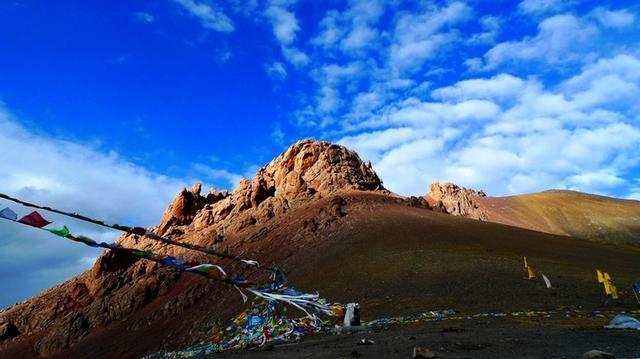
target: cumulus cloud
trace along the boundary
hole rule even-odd
[[[147,23],[151,23],[155,21],[155,16],[149,13],[145,12],[136,12],[135,15],[136,20],[140,22]]]
[[[301,50],[293,45],[297,37],[297,33],[301,30],[295,13],[288,8],[296,3],[296,1],[291,1],[271,0],[264,11],[264,15],[271,25],[273,33],[281,48],[284,58],[296,67],[303,67],[307,65],[309,61],[308,56]]]
[[[436,49],[454,40],[457,35],[453,32],[441,32],[446,27],[469,19],[472,13],[471,7],[462,2],[453,2],[445,7],[427,10],[418,14],[407,13],[400,16],[395,26],[392,43],[390,50],[390,63],[395,72],[416,71],[425,61],[434,55]]]
[[[273,62],[265,65],[265,70],[270,77],[276,79],[283,80],[287,77],[287,73],[286,69],[282,63],[277,61]]]
[[[584,22],[570,14],[564,14],[551,17],[541,22],[538,27],[538,34],[532,37],[528,37],[520,41],[510,41],[497,44],[484,55],[487,67],[494,68],[503,63],[511,61],[522,61],[542,59],[551,64],[575,60],[578,56],[574,51],[583,49],[585,44],[598,32],[597,28],[590,24]]]
[[[220,9],[214,4],[196,1],[197,0],[174,0],[177,4],[181,5],[184,10],[186,10],[189,15],[198,19],[204,28],[223,33],[229,33],[235,31],[235,26],[233,21]]]
[[[619,10],[608,10],[604,8],[600,7],[594,10],[593,13],[596,18],[602,25],[606,27],[619,28],[627,27],[633,24],[635,19],[634,14],[625,9]]]
[[[371,159],[388,188],[403,194],[422,194],[432,179],[451,180],[465,186],[480,188],[497,195],[537,191],[555,187],[607,194],[618,193],[629,185],[626,175],[640,168],[640,129],[634,116],[628,113],[637,89],[624,84],[637,84],[636,57],[620,55],[584,67],[581,72],[554,88],[547,88],[536,78],[525,79],[509,74],[499,74],[489,78],[479,78],[459,81],[451,86],[435,89],[431,92],[432,100],[411,98],[387,105],[376,120],[366,123],[371,128],[358,134],[341,137],[340,142],[362,152],[364,158]],[[587,101],[601,96],[609,101]],[[610,82],[613,73],[618,81]]]
[[[560,10],[566,6],[569,2],[564,0],[525,0],[518,4],[518,10],[525,13],[530,14],[539,14],[556,11]]]
[[[633,13],[624,9],[574,7],[574,1],[521,1],[514,17],[480,13],[481,8],[462,1],[441,3],[423,2],[409,6],[395,2],[354,0],[326,12],[317,25],[317,31],[309,42],[309,73],[316,86],[311,94],[306,94],[294,116],[298,125],[315,130],[359,151],[364,158],[371,160],[389,188],[403,194],[423,194],[431,180],[451,180],[462,185],[484,189],[493,194],[511,194],[555,188],[567,188],[612,195],[635,196],[640,185],[630,183],[629,177],[640,170],[640,132],[637,99],[640,94],[640,85],[637,50],[625,40],[636,22]],[[532,32],[521,23],[535,21]]]
[[[116,223],[144,226],[151,226],[156,224],[175,193],[185,185],[184,181],[151,172],[122,158],[115,152],[103,153],[89,146],[47,136],[32,132],[19,123],[7,109],[0,107],[0,175],[0,187],[4,193],[30,201]],[[3,236],[1,247],[0,273],[11,281],[22,284],[13,288],[23,287],[20,291],[13,293],[4,293],[0,301],[0,306],[7,305],[63,280],[90,267],[93,258],[100,254],[93,249],[40,233],[36,230],[20,228],[10,223],[1,223]],[[113,240],[119,234],[55,215],[42,212],[49,218],[55,220],[56,224],[68,224],[75,233],[89,235],[96,239]],[[26,214],[32,210],[11,205],[19,214]],[[0,206],[8,204],[3,201]]]
[[[479,21],[482,28],[482,32],[474,34],[467,40],[471,44],[480,44],[493,43],[495,39],[499,34],[501,30],[501,19],[496,16],[483,16]]]
[[[517,77],[507,74],[500,74],[487,79],[484,78],[459,81],[455,85],[437,89],[430,94],[436,99],[449,100],[487,99],[502,100],[517,97],[524,89],[525,81]]]
[[[283,7],[275,5],[270,5],[265,12],[266,17],[271,21],[274,34],[279,42],[283,45],[290,45],[296,38],[296,34],[300,29],[295,15]]]
[[[198,163],[191,165],[195,171],[202,177],[209,181],[216,182],[221,180],[229,185],[229,188],[234,188],[240,181],[244,177],[243,175],[231,172],[225,169],[215,168],[209,166],[204,164]]]

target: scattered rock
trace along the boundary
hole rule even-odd
[[[416,346],[415,346],[413,350],[413,352],[412,359],[427,359],[436,358],[437,356],[430,349],[422,347]]]
[[[370,345],[375,344],[375,341],[369,339],[363,338],[358,342],[357,346],[358,345]]]
[[[615,355],[605,352],[598,350],[591,350],[583,354],[582,358],[585,359],[615,359]]]

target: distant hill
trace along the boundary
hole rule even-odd
[[[461,188],[452,184],[433,183],[427,198],[434,206],[438,200],[442,201],[445,212],[467,217],[505,224],[547,233],[570,236],[597,242],[624,245],[640,246],[640,201],[619,199],[566,190],[551,190],[538,193],[501,197],[490,197],[481,192]],[[455,205],[462,207],[462,211],[456,211]]]

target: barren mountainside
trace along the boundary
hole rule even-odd
[[[587,298],[585,305],[596,305],[597,289],[591,284],[594,261],[616,273],[621,286],[640,276],[640,264],[636,261],[637,250],[566,237],[594,239],[593,231],[578,229],[587,224],[598,223],[599,241],[632,244],[638,234],[637,215],[638,203],[576,194],[570,205],[559,199],[520,197],[487,197],[484,193],[460,188],[452,184],[433,184],[427,197],[404,197],[388,192],[369,163],[363,162],[355,152],[328,142],[305,140],[295,144],[257,172],[252,180],[242,180],[232,192],[212,190],[203,195],[200,184],[179,192],[153,231],[160,235],[218,249],[257,260],[266,265],[279,265],[289,274],[291,285],[302,290],[317,291],[332,301],[360,301],[365,319],[435,308],[455,307],[461,310],[500,309],[516,303],[518,307],[553,306]],[[134,358],[163,349],[179,349],[206,338],[242,308],[243,304],[236,290],[190,273],[182,273],[142,260],[105,251],[90,270],[28,300],[0,312],[0,358],[59,357],[111,357]],[[222,265],[227,271],[260,280],[259,275],[238,264],[128,234],[117,240],[124,246],[146,249]],[[558,286],[570,289],[544,299],[510,270],[521,267],[521,255],[527,255],[538,266],[553,274]],[[473,301],[461,301],[469,292],[476,293]],[[557,212],[564,213],[562,222],[554,222]],[[588,208],[580,204],[585,197],[590,200]],[[511,288],[507,296],[499,291],[507,286]],[[576,221],[583,214],[592,221]]]
[[[500,223],[547,233],[570,236],[597,242],[623,245],[640,246],[640,201],[624,200],[565,190],[551,190],[538,193],[501,197],[489,197],[485,193],[459,187],[451,183],[433,183],[426,198],[433,206],[440,207],[446,212],[454,215]]]

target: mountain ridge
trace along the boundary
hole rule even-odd
[[[491,204],[493,199],[480,191],[463,189],[452,184],[432,185],[434,195],[404,197],[388,191],[369,163],[363,162],[356,153],[341,146],[322,141],[304,140],[298,142],[259,170],[253,180],[243,179],[231,192],[212,189],[203,196],[201,184],[179,191],[156,226],[152,228],[157,234],[238,254],[247,253],[265,265],[284,265],[285,269],[304,268],[300,273],[294,270],[290,278],[309,290],[325,289],[340,300],[353,300],[345,296],[351,294],[377,312],[397,310],[393,305],[376,305],[350,291],[341,292],[304,262],[312,262],[318,248],[324,248],[336,258],[344,258],[342,252],[349,252],[350,236],[356,237],[374,227],[382,234],[393,228],[399,234],[385,234],[392,242],[377,244],[381,251],[395,241],[401,243],[413,238],[407,248],[421,251],[420,235],[441,246],[452,246],[457,251],[477,247],[473,242],[459,248],[456,243],[464,231],[453,230],[455,225],[495,234],[498,238],[521,236],[532,239],[532,249],[539,243],[566,251],[566,243],[559,237],[485,222],[500,218]],[[22,357],[102,356],[108,349],[103,342],[117,341],[122,344],[122,357],[133,357],[155,350],[181,348],[205,336],[242,308],[234,290],[211,281],[110,252],[104,252],[90,270],[13,307],[0,311],[0,354],[0,358],[9,358],[14,353],[28,353]],[[151,249],[205,263],[214,260],[205,254],[173,247],[131,234],[124,234],[117,242],[128,247]],[[628,252],[575,240],[571,242],[586,253],[581,260],[600,249],[626,257]],[[214,263],[218,263],[238,274],[251,275],[246,269],[228,261],[215,259]],[[451,243],[441,242],[440,237],[448,232],[454,233]],[[345,283],[340,274],[332,272],[327,279],[336,278],[336,283]],[[545,249],[544,256],[553,258],[552,249]],[[177,316],[183,319],[179,323],[168,324]],[[145,338],[148,331],[155,333],[157,338]],[[348,265],[346,258],[336,266]],[[378,218],[378,223],[371,223],[368,218]],[[131,333],[130,338],[122,335],[120,331]],[[407,223],[408,229],[396,224]],[[478,221],[454,216],[474,218]],[[493,248],[490,240],[486,245]]]

